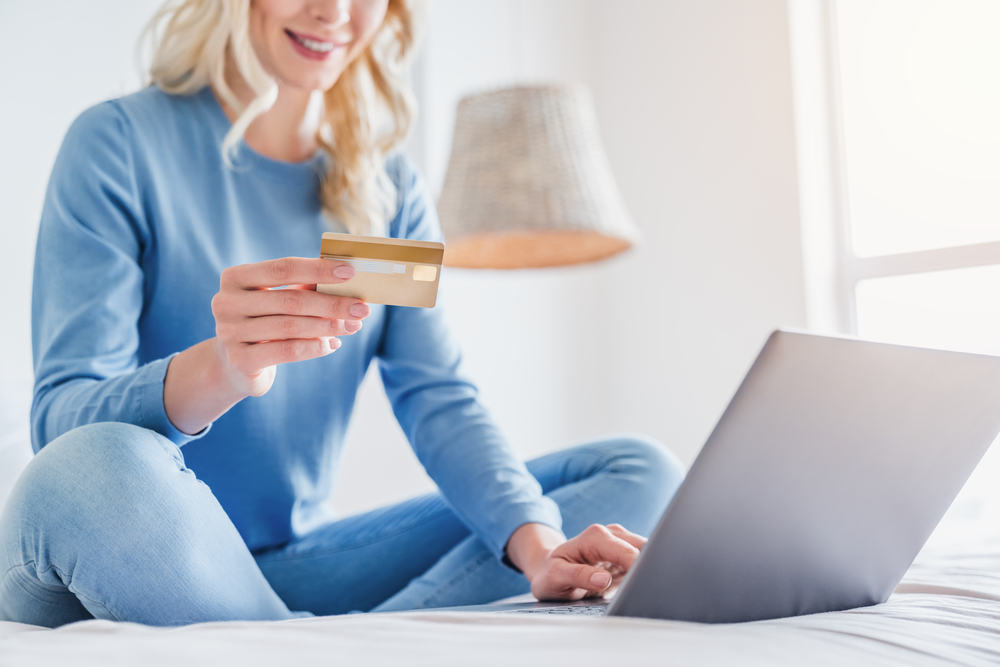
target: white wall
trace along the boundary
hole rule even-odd
[[[660,438],[689,462],[696,454],[768,334],[775,326],[805,326],[792,105],[788,28],[785,3],[780,0],[631,1],[621,2],[601,20],[600,41],[613,46],[593,62],[593,85],[604,138],[627,203],[647,237],[647,243],[615,273],[609,291],[623,313],[618,326],[612,368],[614,394],[612,427],[637,429]]]
[[[621,0],[615,4],[590,0],[437,0],[431,14],[418,82],[423,114],[413,146],[433,190],[438,191],[446,168],[454,106],[466,92],[519,82],[566,80],[588,83],[593,91],[605,144],[628,205],[647,238],[640,249],[600,265],[544,271],[504,272],[447,270],[442,299],[484,399],[523,457],[534,456],[594,435],[623,430],[646,432],[664,441],[690,462],[770,329],[777,325],[804,325],[792,127],[787,25],[784,0]],[[84,107],[137,86],[132,56],[136,35],[158,2],[129,0],[55,1],[8,0],[0,5],[0,194],[4,205],[0,276],[8,287],[0,299],[6,322],[0,331],[0,371],[6,379],[28,375],[28,311],[32,245],[47,174],[66,126]],[[353,422],[335,501],[343,512],[359,511],[430,488],[405,444],[376,383],[367,382]],[[59,50],[39,51],[28,27],[40,25]]]
[[[16,378],[20,383],[31,377],[29,313],[31,280],[35,237],[48,175],[67,127],[80,112],[95,103],[137,89],[140,79],[134,55],[138,35],[159,4],[158,0],[47,0],[43,3],[26,0],[6,0],[0,3],[0,226],[5,236],[0,244],[0,272],[5,288],[0,299],[4,321],[0,331],[0,371],[4,378]]]

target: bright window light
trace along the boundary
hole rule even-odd
[[[874,340],[987,354],[1000,355],[1000,265],[883,278],[861,281],[857,288],[857,319],[859,336]]]
[[[836,15],[849,214],[854,251],[859,258],[1000,240],[1000,37],[1000,1],[991,0],[838,0]]]
[[[1000,355],[1000,266],[980,267],[865,280],[858,284],[856,292],[858,333],[864,338],[888,342],[996,355]],[[994,443],[966,485],[938,532],[941,539],[953,539],[957,533],[981,534],[985,530],[996,534],[1000,529],[1000,495],[997,491],[997,483],[1000,478],[1000,444]]]

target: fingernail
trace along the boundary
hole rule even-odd
[[[363,303],[356,303],[349,307],[350,314],[355,317],[360,318],[366,317],[370,311],[369,307]]]
[[[606,572],[598,572],[591,575],[590,581],[592,585],[600,589],[608,588],[611,582],[611,575]]]
[[[335,276],[342,279],[348,279],[352,278],[355,274],[355,270],[352,266],[346,265],[340,265],[335,268],[334,273]]]
[[[341,342],[338,338],[334,337],[329,337],[324,339],[329,352],[332,352],[336,350],[341,346]]]
[[[345,320],[344,325],[345,329],[350,332],[356,332],[362,328],[362,322],[358,320]]]

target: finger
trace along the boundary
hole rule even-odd
[[[631,532],[629,531],[619,524],[610,524],[605,527],[615,536],[627,542],[638,549],[640,549],[647,543],[647,538]]]
[[[342,283],[354,276],[355,269],[345,263],[330,259],[288,257],[231,267],[223,271],[221,282],[223,287],[230,286],[240,289],[259,289],[289,285],[305,285]]]
[[[629,570],[639,552],[638,548],[613,534],[607,527],[596,524],[587,528],[571,542],[575,542],[580,556],[585,562],[593,564],[603,561]]]
[[[609,572],[601,568],[586,564],[580,564],[566,563],[553,573],[555,581],[564,588],[567,594],[577,598],[585,595],[599,593],[609,588],[612,582],[612,577]]]
[[[331,295],[305,290],[258,290],[220,293],[220,299],[225,300],[221,305],[220,313],[232,317],[244,316],[253,317],[287,315],[336,319],[362,320],[371,313],[370,307],[362,301],[354,298]]]
[[[328,355],[341,346],[341,341],[333,336],[326,338],[300,339],[249,344],[243,344],[229,351],[229,361],[236,368],[245,374],[250,375],[271,366],[316,358]]]
[[[361,328],[361,322],[356,320],[345,320],[295,316],[264,316],[244,319],[231,323],[220,323],[217,327],[217,335],[224,343],[254,343],[264,341],[273,341],[341,336],[353,334]]]

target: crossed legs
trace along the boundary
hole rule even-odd
[[[0,619],[52,627],[92,617],[157,625],[174,625],[217,620],[279,620],[302,615],[397,610],[482,603],[529,591],[526,578],[501,564],[457,518],[438,493],[328,524],[281,548],[251,554],[210,490],[185,466],[179,449],[163,437],[135,426],[108,423],[82,427],[50,443],[35,458],[16,485],[0,521]],[[547,455],[527,463],[529,470],[561,508],[564,533],[574,535],[591,523],[619,523],[641,535],[649,532],[684,477],[680,465],[663,447],[642,438],[621,437],[598,441]]]

